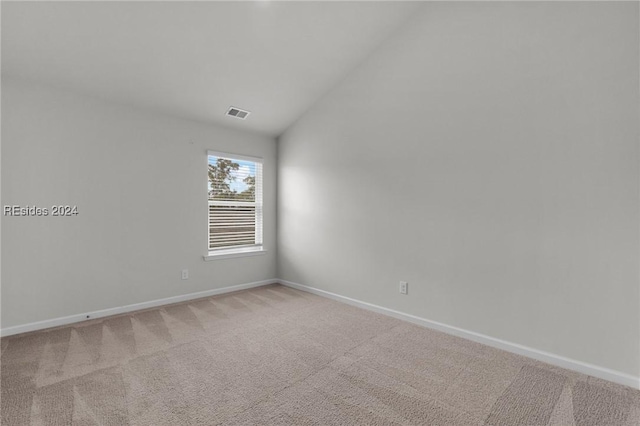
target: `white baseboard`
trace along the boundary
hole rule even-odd
[[[278,283],[278,279],[271,279],[220,288],[181,295],[118,307],[62,317],[15,326],[0,329],[0,336],[4,337],[17,334],[70,324],[88,320],[136,311],[185,301],[248,289],[261,286]]]
[[[397,311],[322,290],[304,285],[284,280],[279,280],[280,284],[293,288],[321,296],[403,320],[425,327],[463,338],[510,352],[563,368],[631,387],[640,390],[640,378],[621,372],[575,360],[561,356],[481,334]]]

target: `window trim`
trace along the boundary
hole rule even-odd
[[[260,231],[260,236],[261,244],[246,245],[235,247],[219,248],[211,250],[209,246],[209,207],[211,204],[211,200],[207,199],[207,213],[206,217],[207,223],[207,239],[206,254],[202,257],[206,261],[217,260],[266,254],[267,250],[264,247],[264,207],[263,194],[261,194],[262,204],[257,201],[251,202],[241,202],[247,205],[260,206],[260,210],[262,215],[262,228]],[[228,159],[246,161],[257,163],[261,165],[262,180],[261,178],[262,185],[261,192],[263,191],[264,181],[264,159],[260,157],[250,156],[219,151],[208,150],[206,157],[206,165],[205,170],[208,170],[209,156],[221,157]],[[222,204],[237,205],[237,203],[228,201],[215,201],[214,204]],[[256,237],[259,231],[256,228]]]
[[[244,246],[241,248],[224,249],[220,249],[214,252],[209,252],[209,254],[203,256],[204,261],[209,261],[225,259],[243,257],[253,256],[266,254],[268,251],[261,246]]]
[[[264,159],[261,157],[249,156],[240,154],[228,153],[230,152],[212,151],[210,149],[207,153],[207,165],[208,163],[208,156],[212,156],[221,157],[228,159],[235,159],[240,160],[260,163],[264,165]]]

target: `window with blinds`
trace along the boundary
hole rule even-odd
[[[208,152],[208,241],[210,254],[235,249],[241,250],[253,248],[260,249],[262,245],[262,217],[263,213],[262,178],[262,159],[237,155]]]

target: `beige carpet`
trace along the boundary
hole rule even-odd
[[[2,425],[297,425],[594,425],[640,425],[640,392],[544,364],[299,291],[276,285],[55,329],[1,339]]]

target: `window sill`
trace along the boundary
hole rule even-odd
[[[207,253],[209,254],[202,257],[205,261],[209,261],[226,259],[240,257],[253,256],[266,254],[268,250],[266,250],[261,247],[252,247],[248,248],[242,248],[221,250]]]

